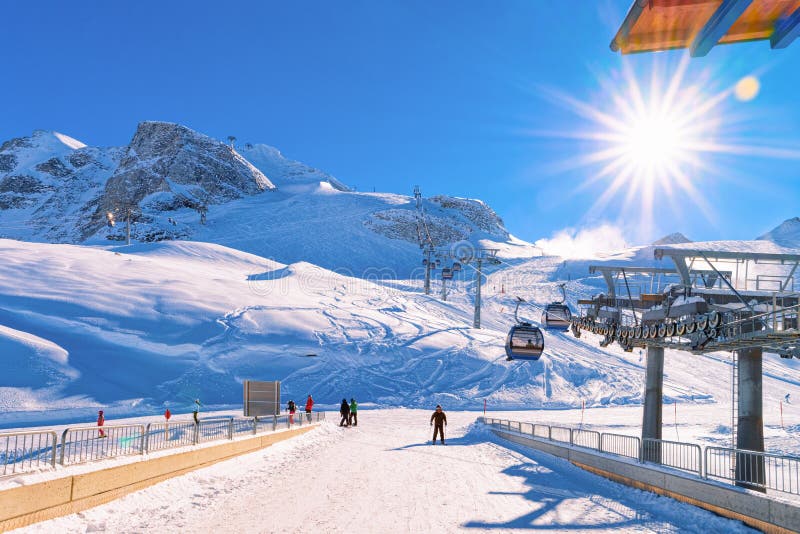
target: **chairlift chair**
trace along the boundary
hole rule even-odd
[[[443,268],[442,271],[441,275],[443,280],[449,280],[453,278],[453,273],[451,268]]]

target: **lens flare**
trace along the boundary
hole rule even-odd
[[[760,90],[760,82],[755,76],[747,76],[738,81],[734,88],[734,93],[737,99],[741,101],[749,101],[754,99],[758,94]]]
[[[799,145],[781,146],[751,137],[747,144],[734,134],[741,131],[745,119],[731,111],[732,95],[741,100],[754,99],[759,89],[758,80],[750,75],[732,87],[711,93],[716,77],[709,72],[693,72],[689,83],[687,73],[690,57],[686,54],[676,66],[671,77],[662,77],[659,63],[654,62],[649,80],[637,77],[628,61],[623,62],[622,72],[614,74],[612,79],[600,79],[602,97],[595,104],[558,92],[544,90],[553,101],[565,107],[586,121],[587,127],[568,132],[536,132],[540,135],[589,141],[590,147],[582,146],[579,155],[557,165],[559,171],[588,169],[590,174],[575,190],[597,192],[595,202],[584,218],[591,220],[607,220],[612,212],[617,212],[620,224],[637,226],[637,238],[652,237],[655,214],[671,219],[680,218],[686,209],[698,210],[707,221],[713,221],[714,213],[707,200],[707,191],[719,187],[736,169],[725,168],[716,155],[750,156],[789,159],[800,159]]]

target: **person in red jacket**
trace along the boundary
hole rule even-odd
[[[311,414],[313,407],[313,400],[311,395],[309,394],[305,406],[305,410],[307,417],[307,419],[310,423],[311,419]]]
[[[105,421],[104,417],[104,413],[103,410],[99,410],[98,414],[97,423],[99,435],[101,438],[105,437],[105,433],[103,427]]]

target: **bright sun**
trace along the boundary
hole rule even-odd
[[[595,105],[556,93],[555,98],[589,122],[589,129],[568,133],[568,137],[591,141],[593,148],[570,160],[566,165],[571,168],[590,168],[592,172],[577,189],[598,191],[596,199],[587,216],[594,219],[607,219],[606,209],[611,205],[619,215],[637,223],[645,236],[652,228],[654,216],[660,205],[669,207],[676,217],[686,205],[694,205],[710,219],[712,210],[698,187],[709,174],[715,172],[706,153],[730,151],[731,146],[717,143],[722,114],[720,106],[732,89],[708,96],[700,90],[700,84],[685,84],[683,78],[688,62],[685,58],[670,78],[661,79],[654,70],[651,79],[642,84],[627,63],[620,77],[611,82],[603,81],[603,105]]]
[[[653,179],[653,172],[668,166],[670,162],[680,159],[686,155],[681,153],[681,126],[677,121],[665,115],[642,116],[632,121],[627,131],[622,133],[628,138],[624,141],[625,156],[629,161],[630,165],[637,167],[637,172],[633,173],[633,178],[648,179]]]
[[[721,154],[726,156],[800,159],[796,144],[786,146],[775,140],[759,138],[761,130],[756,124],[745,138],[740,136],[744,125],[753,120],[742,113],[742,109],[731,109],[731,104],[753,100],[761,88],[757,78],[748,75],[729,87],[713,92],[713,86],[724,77],[707,70],[693,72],[690,84],[686,75],[690,60],[688,53],[670,71],[670,76],[661,76],[664,65],[657,62],[652,63],[649,79],[636,75],[630,62],[625,61],[621,72],[612,73],[610,78],[599,80],[602,89],[597,102],[585,102],[559,92],[545,91],[556,101],[586,120],[586,128],[566,132],[548,131],[542,135],[589,141],[559,166],[561,170],[587,169],[589,175],[573,191],[590,191],[596,199],[584,217],[589,220],[608,220],[616,217],[621,223],[637,227],[641,236],[651,236],[655,217],[678,218],[690,210],[700,212],[709,222],[715,217],[707,193],[737,173],[737,169],[725,165],[727,158],[716,158]]]

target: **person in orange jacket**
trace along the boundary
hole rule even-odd
[[[305,410],[307,417],[307,419],[310,423],[311,419],[311,414],[313,407],[313,400],[311,395],[309,393],[305,406]]]
[[[99,435],[100,438],[106,437],[105,434],[103,427],[105,421],[104,414],[103,410],[99,410],[98,414],[97,423]]]

